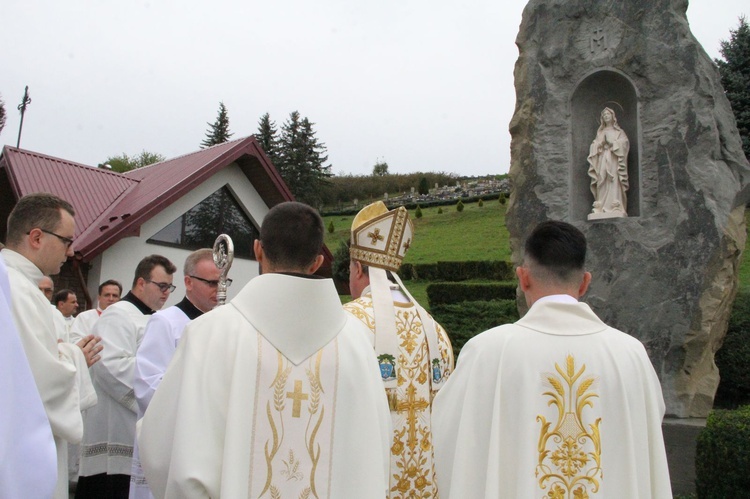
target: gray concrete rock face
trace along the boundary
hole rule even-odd
[[[520,54],[515,68],[516,110],[510,126],[512,137],[510,175],[513,187],[507,218],[514,263],[521,263],[523,239],[537,223],[551,218],[571,222],[586,234],[589,244],[588,267],[594,278],[585,299],[605,322],[643,341],[662,383],[668,414],[680,417],[705,417],[711,408],[720,376],[713,360],[726,332],[730,310],[737,290],[739,261],[745,245],[744,207],[748,200],[750,167],[743,154],[732,111],[724,95],[717,69],[690,31],[686,18],[687,0],[531,0],[525,8],[517,42]],[[586,156],[599,124],[596,120],[604,106],[613,108],[630,141],[627,218],[587,220],[593,202]]]

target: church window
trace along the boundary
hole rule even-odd
[[[212,248],[215,240],[222,233],[231,236],[234,245],[235,257],[249,259],[255,259],[252,250],[254,240],[259,238],[259,230],[242,208],[228,188],[224,186],[179,217],[149,239],[149,243],[159,244],[193,250],[205,247]]]

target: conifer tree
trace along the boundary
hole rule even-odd
[[[269,113],[265,113],[260,119],[258,123],[258,132],[255,134],[259,144],[269,159],[275,166],[279,166],[279,139],[275,122],[271,121]]]
[[[233,134],[229,132],[229,120],[227,110],[223,102],[220,102],[219,110],[217,118],[213,124],[207,123],[210,126],[206,133],[206,138],[201,143],[201,148],[205,148],[220,144],[228,141]]]
[[[5,125],[6,121],[6,113],[4,103],[1,97],[0,99],[0,133],[2,133],[2,131]]]
[[[741,15],[737,29],[730,31],[730,40],[721,41],[720,51],[724,60],[716,59],[715,61],[721,75],[721,81],[735,116],[737,127],[740,135],[745,156],[750,160],[750,28],[745,17]]]
[[[321,201],[321,190],[327,186],[327,180],[331,175],[331,165],[324,165],[328,159],[325,144],[319,141],[313,128],[314,123],[310,122],[307,118],[301,119],[298,111],[293,111],[282,127],[279,142],[279,159],[277,167],[278,171],[297,200],[317,207]]]

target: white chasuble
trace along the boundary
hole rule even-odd
[[[50,305],[43,293],[38,288],[37,283],[43,275],[36,265],[20,254],[6,248],[1,251],[8,268],[8,276],[11,288],[12,314],[51,427],[57,451],[58,477],[54,498],[68,499],[67,475],[67,442],[76,443],[81,441],[83,426],[81,411],[97,402],[83,353],[79,347],[69,344],[58,344],[58,335]]]
[[[253,448],[265,449],[252,455],[249,497],[262,497],[267,493],[272,497],[330,497],[330,472],[333,455],[332,443],[339,361],[337,340],[298,365],[294,365],[259,334],[258,339],[259,362],[255,393],[256,397],[255,405],[257,417],[253,421]]]
[[[661,426],[665,408],[659,382],[644,347],[638,340],[603,323],[586,304],[539,301],[518,322],[489,330],[471,339],[463,348],[455,372],[436,397],[433,406],[435,450],[438,483],[443,498],[613,498],[670,498],[671,489]]]
[[[232,301],[197,318],[186,327],[173,358],[139,425],[138,441],[141,463],[154,497],[271,498],[384,498],[388,482],[388,446],[390,431],[387,403],[376,363],[362,325],[343,311],[331,279],[312,279],[281,274],[265,274],[252,279]]]
[[[431,409],[432,393],[430,381],[433,377],[433,367],[430,363],[427,338],[420,317],[414,304],[395,301],[394,305],[398,351],[398,372],[395,399],[391,401],[391,416],[393,428],[390,445],[390,475],[389,498],[439,498],[434,466]],[[358,319],[370,329],[367,334],[370,344],[374,345],[375,319],[371,296],[367,287],[360,298],[344,305],[344,309]],[[438,338],[438,347],[445,367],[439,377],[449,377],[454,365],[452,348],[446,332],[435,322],[435,328]]]

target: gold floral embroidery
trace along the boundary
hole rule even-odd
[[[593,390],[596,378],[592,376],[582,377],[586,369],[585,363],[577,371],[573,355],[567,355],[564,370],[556,362],[555,367],[558,374],[549,373],[544,376],[544,380],[551,389],[542,394],[550,399],[547,405],[557,407],[558,414],[555,426],[542,415],[536,416],[541,425],[538,447],[539,457],[536,472],[541,490],[549,488],[546,497],[553,499],[588,499],[589,492],[594,493],[598,491],[602,477],[601,460],[600,417],[587,426],[584,419],[584,408],[594,408],[594,399],[599,397]]]

